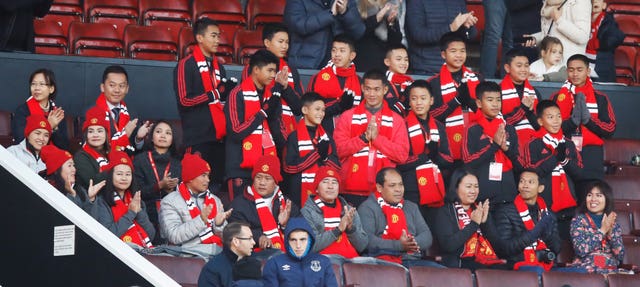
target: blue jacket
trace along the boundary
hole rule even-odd
[[[624,42],[625,35],[619,28],[617,23],[611,13],[607,13],[604,18],[600,27],[597,35],[600,45],[596,57],[595,70],[599,77],[595,80],[601,82],[616,82],[616,75],[614,59],[614,52],[618,46],[620,46]]]
[[[287,0],[284,15],[284,21],[289,30],[290,43],[288,63],[291,67],[310,69],[320,69],[325,65],[329,58],[333,37],[339,34],[345,34],[351,37],[354,41],[360,39],[365,31],[365,26],[360,17],[356,4],[357,1],[349,1],[345,14],[334,16],[330,11],[331,3],[328,8],[322,2],[322,0]]]
[[[411,65],[410,67],[414,74],[435,74],[439,72],[444,61],[441,56],[439,44],[439,40],[445,33],[450,32],[449,26],[459,13],[467,13],[466,4],[465,0],[408,0],[405,21],[405,30],[409,45],[409,49]],[[465,36],[466,40],[474,38],[477,32],[475,26],[468,29],[462,26],[457,31]],[[480,18],[483,15],[475,15]]]
[[[314,233],[305,219],[301,217],[290,219],[285,230],[285,246],[288,253],[275,256],[268,260],[263,270],[263,282],[265,287],[276,286],[288,286],[297,287],[304,286],[306,287],[337,286],[336,278],[332,268],[332,264],[328,258],[320,254],[309,251],[308,253],[301,258],[297,258],[289,248],[289,235],[296,230],[305,230],[309,235],[309,244],[312,246],[315,240]]]

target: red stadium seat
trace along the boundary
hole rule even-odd
[[[71,22],[76,21],[83,21],[83,10],[81,4],[79,0],[55,0],[52,4],[47,14],[43,19],[47,21],[52,21],[60,23],[61,26],[65,36],[65,38],[68,34],[68,29]]]
[[[631,275],[627,274],[609,274],[608,277],[609,287],[635,287],[640,286],[640,274]]]
[[[608,3],[608,10],[615,14],[624,14],[639,15],[640,13],[640,4],[617,3]],[[619,1],[614,1],[617,2],[621,2]]]
[[[12,113],[9,111],[0,111],[0,145],[1,145],[6,148],[6,147],[13,145],[13,140],[11,128],[11,123]]]
[[[180,52],[181,53],[180,57],[182,58],[186,56],[193,51],[193,49],[197,44],[194,38],[193,33],[193,29],[190,27],[183,27],[180,32],[179,40],[178,40]],[[221,37],[217,50],[216,55],[219,63],[224,64],[233,64],[233,46],[227,41],[225,37]]]
[[[597,274],[584,274],[569,272],[544,272],[542,275],[542,286],[547,287],[560,287],[566,285],[572,286],[589,287],[606,287],[606,283],[603,275]]]
[[[246,14],[249,21],[249,27],[252,29],[256,29],[257,26],[263,25],[267,23],[280,23],[283,21],[283,17],[286,1],[284,0],[248,0],[246,10]]]
[[[633,236],[624,236],[623,240],[625,251],[623,263],[627,264],[631,264],[635,266],[640,266],[640,238]]]
[[[481,41],[483,32],[484,32],[485,23],[484,8],[481,1],[467,1],[467,9],[470,13],[472,11],[474,12],[474,16],[478,18],[478,21],[475,26],[477,30],[477,36],[473,39],[470,40],[475,43],[479,43]]]
[[[241,5],[239,1],[222,1],[200,0],[194,0],[192,7],[193,19],[194,21],[205,16],[218,22],[221,32],[228,42],[232,41],[236,30],[245,28],[247,23],[245,15]]]
[[[139,12],[141,23],[147,26],[153,26],[159,24],[170,27],[177,31],[182,27],[191,25],[191,14],[189,4],[189,0],[139,0]]]
[[[632,139],[606,139],[603,146],[605,166],[607,167],[607,173],[615,175],[640,175],[640,167],[634,166],[631,165],[631,160],[633,156],[640,153],[640,140]]]
[[[63,55],[68,52],[68,46],[67,39],[63,30],[62,29],[62,24],[57,22],[52,22],[43,20],[35,19],[34,24],[35,38],[34,36],[36,53],[41,54]]]
[[[522,287],[538,287],[538,275],[534,272],[518,272],[503,270],[480,269],[475,271],[477,287],[509,287],[514,285],[514,282],[518,282],[517,286]]]
[[[614,58],[614,62],[616,69],[616,79],[618,83],[623,83],[629,85],[635,82],[635,67],[634,67],[637,55],[636,48],[627,46],[619,46],[615,51]]]
[[[84,0],[85,22],[98,23],[108,23],[113,24],[118,31],[120,36],[122,37],[125,26],[132,24],[137,24],[139,15],[138,12],[138,0],[120,0],[116,1],[110,0]]]
[[[640,236],[640,201],[632,200],[622,200],[616,199],[614,202],[614,210],[618,214],[617,221],[623,229],[623,234],[627,235],[631,234],[636,236]],[[624,233],[624,227],[622,226],[623,222],[627,220],[628,215],[629,233]],[[621,219],[622,216],[625,216],[625,218]],[[623,223],[627,224],[626,222]]]
[[[168,275],[178,283],[183,286],[197,286],[198,277],[205,264],[205,261],[199,258],[181,257],[150,255],[144,255],[145,258]]]
[[[407,278],[405,268],[387,265],[354,264],[356,263],[345,263],[343,266],[343,274],[345,282],[345,286],[406,286]]]
[[[235,51],[235,55],[236,63],[242,65],[248,62],[248,58],[256,51],[265,47],[264,46],[262,39],[261,31],[243,30],[245,29],[237,31],[234,37],[233,46]]]
[[[637,176],[613,175],[606,175],[605,178],[606,182],[612,187],[615,200],[640,200],[640,181]]]
[[[618,24],[619,28],[623,31],[625,35],[624,45],[636,46],[640,45],[640,17],[637,15],[615,14],[615,19]]]
[[[177,45],[178,31],[171,30],[171,28],[162,26],[147,26],[129,25],[125,28],[124,39],[127,56],[133,59],[162,60],[163,61],[174,61],[178,59],[179,53]]]
[[[448,269],[416,266],[409,269],[409,274],[411,286],[430,287],[442,287],[449,286],[470,287],[474,286],[471,272],[467,269]]]
[[[104,23],[92,23],[72,22],[69,29],[69,54],[73,54],[87,56],[103,57],[120,58],[124,56],[124,48],[121,38],[116,29],[112,24]]]
[[[560,264],[565,264],[570,263],[574,260],[575,254],[572,243],[570,240],[562,240],[560,252],[557,257],[557,262]]]

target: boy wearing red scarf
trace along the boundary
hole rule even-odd
[[[254,248],[255,252],[264,251],[257,254],[267,257],[277,250],[285,251],[283,232],[290,217],[300,217],[299,208],[283,195],[278,183],[282,181],[280,161],[275,155],[264,155],[257,159],[252,171],[251,175],[253,179],[252,185],[246,187],[243,193],[235,198],[232,203],[232,212],[229,222],[245,222],[249,224],[256,244]]]
[[[515,129],[505,121],[501,113],[502,103],[501,88],[496,82],[483,81],[477,86],[476,94],[478,98],[476,102],[478,110],[475,114],[475,123],[467,129],[462,148],[462,157],[466,166],[475,172],[478,178],[480,191],[478,201],[490,200],[492,207],[512,201],[515,196],[516,187],[514,174],[523,168],[519,160],[518,138]]]
[[[369,255],[379,259],[401,264],[407,267],[418,265],[435,267],[441,266],[434,262],[421,260],[421,250],[428,250],[432,243],[432,235],[429,228],[415,203],[403,200],[404,188],[402,178],[398,170],[388,167],[379,171],[376,176],[376,189],[358,209],[358,213],[362,221],[363,229],[369,237],[367,248]]]
[[[100,85],[101,93],[96,100],[95,106],[104,112],[108,118],[111,138],[110,145],[113,150],[121,151],[125,151],[130,154],[137,150],[141,149],[144,143],[144,139],[149,131],[150,125],[149,121],[144,122],[141,126],[137,127],[138,121],[137,117],[131,120],[130,114],[124,101],[128,91],[128,76],[126,70],[121,66],[117,65],[113,65],[106,68],[103,73],[102,83]]]
[[[548,208],[544,200],[538,195],[544,191],[544,186],[540,184],[538,175],[534,169],[527,169],[521,173],[518,188],[519,193],[512,204],[505,205],[496,211],[495,216],[496,228],[500,234],[501,242],[494,245],[498,254],[502,258],[507,259],[507,264],[513,266],[514,270],[533,271],[540,273],[550,270],[553,266],[554,260],[549,260],[549,252],[556,254],[560,251],[561,241],[558,234],[555,215]]]
[[[445,124],[446,128],[446,134],[450,145],[451,155],[456,162],[456,166],[461,165],[464,131],[469,127],[470,123],[469,114],[476,110],[476,87],[479,82],[478,76],[466,67],[464,64],[466,60],[466,47],[465,40],[461,35],[451,32],[443,35],[440,40],[441,55],[445,62],[441,68],[440,73],[436,75],[428,80],[432,87],[432,94],[434,101],[431,112],[435,119]]]
[[[220,199],[209,190],[209,176],[211,169],[208,163],[197,154],[185,154],[182,163],[182,181],[178,187],[178,191],[170,193],[162,199],[160,208],[159,219],[162,235],[173,245],[180,245],[183,249],[197,252],[206,256],[216,255],[222,251],[223,245],[221,235],[227,219],[231,215],[231,210],[226,211]]]
[[[314,194],[313,184],[317,169],[322,166],[331,166],[339,170],[340,165],[337,155],[335,142],[325,131],[321,125],[325,112],[325,105],[322,97],[318,94],[314,92],[308,92],[301,97],[303,118],[296,125],[296,130],[289,135],[284,156],[284,164],[283,169],[286,174],[288,196],[299,206],[304,206],[308,196]]]
[[[356,58],[356,53],[354,41],[345,35],[338,35],[333,40],[331,52],[331,58],[328,64],[315,75],[311,77],[307,90],[316,92],[322,96],[325,100],[326,106],[326,113],[322,125],[329,135],[332,135],[334,130],[334,117],[357,105],[362,101],[361,82],[359,77],[356,73],[356,68],[352,61]]]
[[[588,58],[580,53],[570,57],[567,63],[567,69],[568,79],[557,93],[552,96],[552,100],[559,106],[562,117],[562,129],[565,135],[572,139],[581,155],[584,167],[580,177],[585,181],[604,178],[603,160],[604,156],[603,147],[604,139],[611,137],[615,131],[616,125],[615,115],[608,97],[603,93],[595,89],[589,75],[590,71]],[[580,187],[577,195],[579,199],[585,198]]]
[[[288,86],[287,73],[286,69],[276,73],[280,59],[270,52],[265,50],[259,50],[251,56],[249,65],[250,75],[242,81],[242,83],[232,90],[224,111],[227,127],[225,174],[229,181],[230,199],[241,194],[250,181],[251,170],[259,157],[267,154],[277,156],[277,147],[285,146],[284,129],[281,101],[285,93],[294,93]]]
[[[502,91],[502,113],[507,124],[514,126],[518,137],[519,147],[524,148],[534,134],[540,127],[536,119],[535,108],[541,95],[529,82],[528,77],[530,73],[529,62],[526,52],[520,48],[516,48],[506,52],[504,68],[507,74],[500,84]]]
[[[409,58],[407,50],[405,46],[401,44],[391,45],[388,49],[383,63],[388,67],[388,69],[385,74],[390,85],[389,93],[384,97],[397,113],[398,111],[403,117],[408,109],[408,103],[409,101],[406,92],[407,87],[414,81],[412,77],[406,74],[409,67]]]
[[[591,30],[586,49],[586,55],[590,60],[591,76],[598,82],[616,82],[616,75],[614,57],[614,52],[618,46],[624,42],[625,34],[619,28],[612,13],[606,13],[607,3],[603,0],[592,0],[592,5]]]
[[[450,154],[448,141],[443,124],[435,120],[429,113],[433,100],[430,92],[431,87],[425,80],[417,80],[406,89],[409,102],[410,110],[406,118],[410,147],[409,152],[409,157],[405,163],[398,165],[398,169],[402,172],[403,181],[406,189],[405,198],[419,205],[420,210],[428,224],[435,222],[435,210],[444,204],[445,190],[445,183],[441,172],[442,168],[450,168],[453,164],[453,159]]]
[[[562,122],[560,110],[555,102],[548,100],[542,100],[537,106],[538,117],[537,121],[541,127],[534,135],[533,139],[524,147],[523,160],[525,167],[536,169],[540,177],[540,184],[544,186],[542,197],[549,208],[558,215],[558,228],[563,239],[569,239],[569,225],[576,205],[575,192],[575,185],[572,179],[578,177],[583,166],[581,158],[572,141],[565,136],[561,128]]]
[[[365,73],[362,88],[364,92],[364,101],[357,106],[343,113],[338,120],[334,136],[337,147],[337,153],[342,165],[341,173],[344,184],[344,198],[354,206],[358,206],[368,197],[375,185],[375,174],[384,167],[393,167],[406,161],[409,147],[407,132],[404,119],[396,113],[394,113],[383,98],[388,91],[384,72],[373,70]]]
[[[183,143],[189,153],[199,152],[204,160],[208,162],[213,169],[212,180],[215,184],[223,184],[224,172],[225,147],[223,139],[226,134],[225,116],[223,112],[223,107],[229,93],[238,82],[233,79],[227,79],[224,66],[219,63],[215,54],[220,41],[221,32],[218,23],[208,18],[201,18],[194,22],[193,31],[197,44],[192,53],[179,61],[174,71],[174,88],[183,129]]]

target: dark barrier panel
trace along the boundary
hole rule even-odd
[[[2,98],[0,102],[0,110],[13,110],[29,96],[28,77],[31,72],[41,67],[51,68],[56,74],[58,82],[58,104],[73,116],[82,114],[87,107],[93,104],[100,91],[99,86],[104,68],[112,64],[124,65],[129,75],[130,89],[126,101],[131,113],[144,119],[178,119],[178,115],[173,87],[173,70],[177,62],[154,61],[67,56],[59,56],[13,53],[0,53],[0,94]],[[597,89],[606,93],[612,101],[618,122],[615,138],[640,138],[640,134],[635,124],[640,119],[637,110],[640,105],[640,87],[625,87],[614,85],[596,85]],[[535,83],[535,87],[539,89],[545,99],[560,88],[560,83]],[[310,77],[317,71],[311,70],[299,70],[301,79],[305,87]],[[225,66],[228,74],[239,78],[242,66]]]

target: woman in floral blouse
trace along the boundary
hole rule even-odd
[[[576,258],[572,265],[583,268],[590,273],[599,273],[604,274],[618,271],[618,265],[622,262],[624,255],[624,248],[622,238],[622,231],[620,226],[616,221],[616,213],[612,211],[614,204],[612,190],[610,186],[604,181],[597,181],[587,186],[588,193],[586,195],[586,199],[580,207],[578,215],[572,220],[571,227],[571,236]]]

